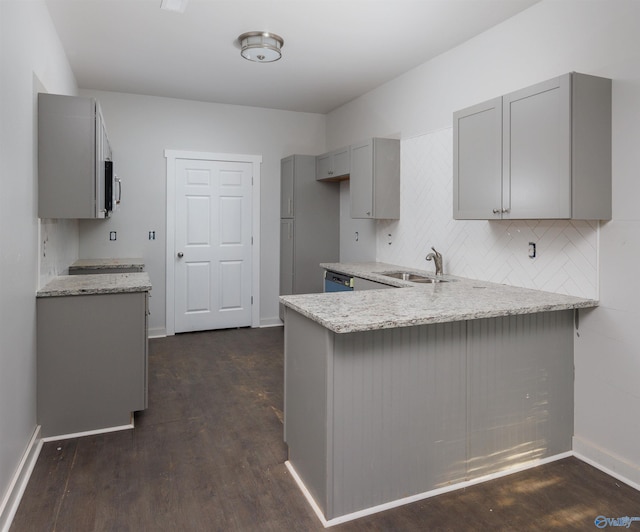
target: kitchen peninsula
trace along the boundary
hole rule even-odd
[[[411,270],[388,264],[369,263],[365,264],[322,264],[325,268],[398,288],[394,289],[282,296],[285,312],[285,439],[289,449],[288,465],[325,523],[333,524],[429,496],[522,465],[553,459],[571,451],[573,430],[573,342],[575,309],[597,306],[597,301],[444,275],[445,282],[418,284],[384,276],[385,271]]]

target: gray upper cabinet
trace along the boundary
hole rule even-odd
[[[109,215],[106,206],[105,161],[111,161],[111,152],[99,104],[94,98],[40,93],[38,99],[38,214],[39,218],[67,218],[71,219],[104,218]]]
[[[400,215],[400,140],[376,138],[350,146],[351,159],[350,188],[351,218],[377,219],[399,219]]]
[[[454,161],[453,211],[455,219],[611,219],[611,80],[577,73],[570,73],[454,113]]]
[[[316,180],[323,180],[334,181],[347,179],[350,173],[350,150],[348,146],[331,152],[320,155],[316,157]]]

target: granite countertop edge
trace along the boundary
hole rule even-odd
[[[362,332],[384,329],[527,314],[596,307],[600,303],[595,300],[447,275],[442,278],[448,283],[420,284],[385,277],[380,274],[386,271],[405,271],[433,275],[429,272],[385,263],[322,263],[322,268],[383,283],[398,288],[349,292],[281,296],[280,301],[286,306],[336,333]]]
[[[137,272],[135,273],[120,273],[77,275],[64,275],[54,278],[42,288],[35,293],[37,298],[89,295],[140,292],[150,291],[152,287],[149,276],[147,272]]]
[[[104,269],[116,270],[119,269],[144,268],[144,260],[140,258],[125,258],[123,259],[79,259],[69,266],[69,271],[86,270],[84,271],[94,270],[97,272]]]

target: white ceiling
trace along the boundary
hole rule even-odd
[[[297,111],[326,113],[524,10],[540,0],[189,0],[183,14],[160,10],[160,0],[45,0],[80,88],[113,91]],[[267,64],[252,63],[241,58],[236,37],[247,31],[270,31],[284,38],[282,60]]]

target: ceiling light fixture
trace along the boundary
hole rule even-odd
[[[178,13],[184,13],[188,0],[161,0],[161,9]]]
[[[279,36],[275,34],[267,32],[259,32],[255,31],[241,34],[238,38],[241,46],[241,54],[245,59],[256,62],[273,62],[278,60],[282,57],[281,49],[284,43],[283,39]]]

